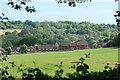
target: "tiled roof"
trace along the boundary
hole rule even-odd
[[[70,46],[71,43],[58,43],[59,46]]]
[[[70,43],[70,46],[76,46],[76,43]]]
[[[88,45],[88,43],[86,42],[77,42],[77,45]]]
[[[38,47],[41,48],[49,48],[50,49],[56,47],[53,45],[42,45]]]

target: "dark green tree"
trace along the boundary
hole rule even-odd
[[[7,47],[7,50],[6,54],[11,55],[12,51],[12,48],[11,47]]]
[[[28,46],[24,44],[20,46],[20,52],[22,53],[26,53],[27,47]]]
[[[10,41],[6,41],[5,47],[11,47],[12,49],[13,46],[11,42]]]

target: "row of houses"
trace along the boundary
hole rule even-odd
[[[89,44],[86,42],[78,42],[76,43],[57,43],[54,45],[44,45],[36,44],[33,46],[28,47],[27,50],[28,53],[41,52],[45,52],[54,51],[67,50],[72,50],[81,49],[85,49],[89,48]]]
[[[36,44],[33,46],[28,47],[26,51],[28,53],[41,52],[46,52],[55,51],[66,50],[70,50],[83,49],[94,48],[86,42],[77,42],[75,43],[57,43],[54,45],[44,45]],[[102,46],[100,47],[105,47],[106,45],[106,43],[98,43],[98,45]],[[21,47],[19,47],[12,49],[16,52],[19,52],[20,48]]]
[[[55,51],[66,50],[70,50],[83,49],[94,48],[86,42],[77,42],[75,43],[57,43],[54,45],[44,45],[36,44],[33,46],[28,47],[26,51],[28,53],[41,52],[46,52]],[[20,53],[20,47],[14,47],[13,50],[14,53],[15,51],[15,55],[16,54]],[[105,47],[106,45],[106,43],[99,43],[97,44],[101,47]]]

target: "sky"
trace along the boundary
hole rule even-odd
[[[22,10],[16,10],[12,9],[10,5],[7,5],[7,1],[5,0],[0,0],[0,16],[2,12],[6,15],[4,16],[10,17],[8,18],[12,21],[17,20],[26,21],[24,20],[39,21],[39,22],[46,21],[52,21],[56,22],[61,21],[67,21],[65,20],[77,22],[87,21],[92,23],[96,23],[100,24],[98,23],[112,24],[116,24],[114,14],[115,16],[117,9],[118,11],[118,3],[113,0],[92,0],[92,2],[80,3],[78,3],[76,7],[69,7],[68,4],[57,4],[57,1],[55,0],[32,0],[32,2],[31,3],[27,3],[27,5],[32,6],[34,6],[36,8],[36,12],[34,13],[29,13],[24,10],[25,6],[24,5]]]

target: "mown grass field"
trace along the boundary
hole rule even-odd
[[[9,61],[14,61],[17,65],[22,64],[23,64],[24,67],[35,67],[33,63],[34,60],[36,64],[36,67],[39,67],[42,71],[51,75],[54,75],[54,71],[58,68],[55,67],[55,65],[59,64],[60,61],[63,61],[63,68],[65,72],[65,73],[75,71],[71,69],[68,68],[74,64],[70,62],[72,62],[77,61],[80,57],[84,57],[84,54],[91,53],[90,59],[89,57],[86,61],[86,63],[90,66],[90,70],[95,71],[103,70],[105,65],[108,63],[112,66],[117,62],[118,62],[118,48],[98,48],[96,49],[85,49],[81,50],[67,51],[51,52],[37,53],[21,54],[13,55],[9,56]],[[11,72],[15,75],[20,76],[20,73],[17,73],[17,69],[11,69],[10,72]],[[2,66],[7,65],[8,65],[8,63],[6,63]]]
[[[10,32],[17,31],[18,33],[21,32],[21,29],[9,29],[7,30],[0,30],[0,35],[3,34],[5,34],[5,32]]]

